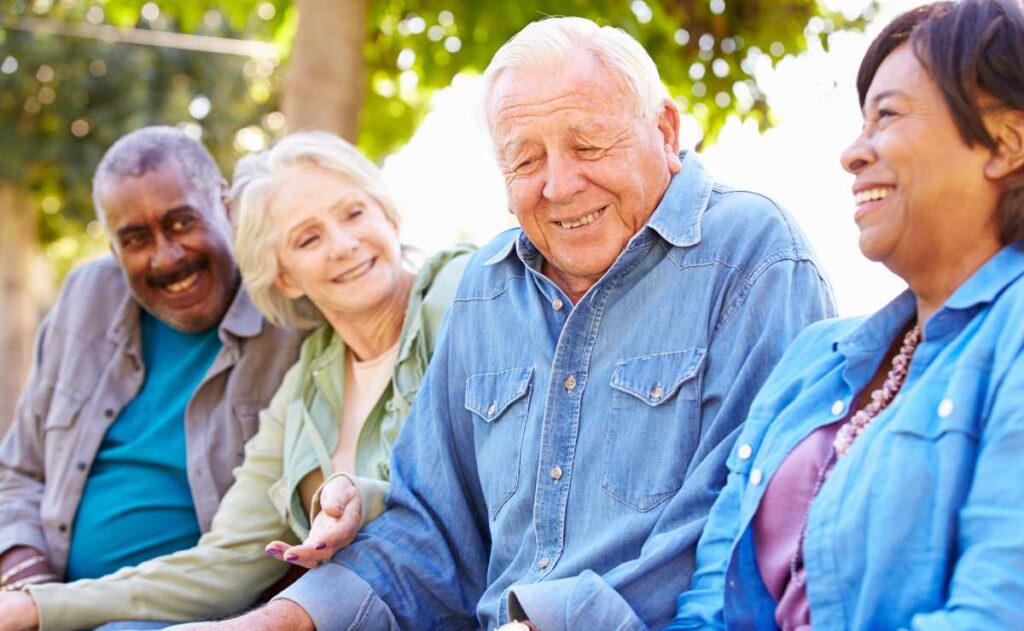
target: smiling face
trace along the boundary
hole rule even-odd
[[[853,190],[856,207],[854,219],[860,230],[859,248],[868,259],[881,262],[905,279],[946,262],[965,258],[966,250],[994,253],[999,248],[996,209],[1000,192],[999,185],[984,175],[993,152],[979,143],[969,148],[960,135],[941,92],[908,44],[896,48],[880,65],[865,98],[863,134],[841,155],[844,168],[856,176]]]
[[[174,328],[186,332],[202,332],[218,324],[233,300],[239,284],[239,273],[229,245],[229,223],[221,199],[211,199],[190,181],[176,160],[169,159],[155,169],[139,177],[110,175],[100,182],[97,196],[104,211],[114,253],[136,300],[150,313]]]
[[[338,173],[313,164],[297,166],[283,175],[268,204],[278,233],[275,250],[279,268],[276,286],[287,298],[296,299],[305,296],[333,323],[339,319],[371,315],[395,300],[409,274],[401,265],[402,254],[397,228],[386,216],[382,208],[371,196]]]
[[[622,87],[621,81],[591,54],[579,53],[549,72],[539,73],[514,68],[503,71],[494,84],[488,104],[492,134],[498,154],[498,162],[505,179],[510,208],[527,236],[544,256],[544,272],[575,302],[607,271],[631,239],[645,224],[664,195],[672,174],[680,170],[677,135],[678,112],[670,100],[654,119],[646,121],[638,111],[635,97]]]

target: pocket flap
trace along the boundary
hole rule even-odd
[[[488,423],[499,418],[510,405],[527,394],[534,371],[533,367],[515,368],[499,372],[477,374],[468,378],[466,382],[465,407]]]
[[[611,379],[611,387],[634,396],[652,406],[657,406],[672,398],[688,382],[696,383],[706,352],[704,348],[694,348],[681,351],[649,355],[623,360],[618,363]],[[680,394],[686,398],[695,398],[700,395],[695,388],[687,388],[688,394]]]

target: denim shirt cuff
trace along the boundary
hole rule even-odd
[[[544,631],[565,631],[570,628],[604,628],[622,631],[636,630],[643,631],[646,627],[626,601],[599,576],[591,571],[585,571],[579,576],[515,586],[510,590],[509,603],[511,613],[518,604],[529,621]]]
[[[317,631],[351,630],[366,629],[380,630],[397,628],[390,610],[367,583],[352,571],[333,561],[308,572],[272,600],[288,600],[300,606],[313,621]]]

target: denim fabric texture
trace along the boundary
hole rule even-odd
[[[964,283],[928,321],[901,392],[838,463],[811,506],[804,547],[811,620],[815,631],[849,629],[1024,629],[1024,423],[1024,248],[1013,244],[1003,249]],[[792,449],[812,431],[845,415],[853,397],[866,387],[892,342],[916,314],[916,300],[908,290],[872,317],[828,322],[811,327],[793,344],[755,401],[729,461],[729,481],[712,511],[697,553],[698,568],[691,591],[679,597],[679,616],[670,629],[774,629],[775,601],[766,590],[755,562],[752,520],[771,476]]]
[[[716,186],[695,155],[689,153],[649,222],[630,241],[615,263],[575,306],[541,271],[542,257],[519,229],[504,233],[482,249],[468,265],[423,384],[392,454],[392,484],[386,513],[363,529],[356,542],[327,564],[307,574],[280,596],[301,604],[320,629],[489,629],[525,614],[543,629],[639,629],[666,624],[673,616],[675,595],[688,585],[696,542],[726,474],[725,461],[736,429],[755,394],[786,347],[807,324],[833,314],[832,298],[805,239],[785,213],[763,196]]]

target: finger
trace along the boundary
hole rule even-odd
[[[357,494],[357,492],[353,485],[345,478],[338,478],[325,488],[320,498],[323,511],[327,512],[329,516],[336,518],[340,517],[344,508]]]
[[[273,541],[265,547],[265,550],[269,555],[279,559],[284,560],[284,552],[290,547],[287,543],[280,541]]]
[[[286,562],[304,567],[308,569],[315,567],[330,557],[322,551],[318,551],[304,544],[289,548],[285,551],[283,558]]]

